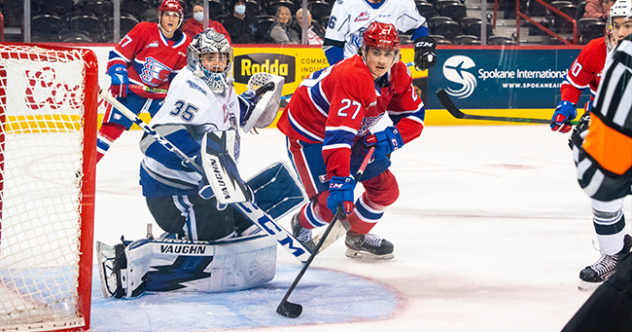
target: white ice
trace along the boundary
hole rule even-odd
[[[577,291],[579,270],[596,261],[600,254],[592,246],[593,230],[589,201],[576,182],[571,150],[567,147],[567,135],[551,132],[547,126],[489,126],[427,127],[420,138],[394,153],[391,169],[399,181],[400,199],[386,213],[373,232],[395,243],[395,260],[380,262],[355,261],[345,257],[343,241],[339,241],[316,258],[312,265],[365,277],[386,285],[400,296],[400,309],[389,319],[378,321],[256,329],[262,331],[455,331],[560,331],[590,294]],[[95,239],[112,244],[123,234],[129,239],[145,237],[146,224],[153,221],[144,201],[138,181],[140,154],[138,143],[143,131],[131,131],[123,134],[97,167],[96,221]],[[276,129],[265,129],[257,136],[247,135],[243,140],[240,167],[241,174],[246,178],[273,162],[287,159],[284,136]],[[294,258],[279,247],[279,263],[296,264]],[[289,229],[289,218],[281,222]],[[630,212],[630,204],[626,202],[625,213]],[[349,297],[349,305],[353,305],[355,297]],[[154,232],[159,232],[158,226],[154,224]]]

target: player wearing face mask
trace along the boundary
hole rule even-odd
[[[182,31],[186,34],[191,38],[195,37],[198,34],[204,30],[203,22],[204,14],[204,9],[202,3],[196,3],[193,7],[193,17],[187,20],[187,21],[183,26]],[[213,29],[218,32],[224,35],[228,41],[232,44],[231,36],[226,30],[222,24],[216,21],[209,19],[209,23],[208,27]]]
[[[233,38],[233,44],[241,44],[256,43],[254,31],[256,31],[253,20],[246,11],[246,6],[244,0],[239,0],[234,2],[232,6],[233,10],[232,14],[224,19],[224,23],[227,28],[227,30]]]

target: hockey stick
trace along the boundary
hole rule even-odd
[[[302,312],[302,306],[296,303],[292,303],[288,301],[289,296],[295,288],[315,257],[320,251],[321,248],[334,227],[338,222],[339,220],[346,219],[346,217],[341,204],[337,209],[336,213],[324,233],[306,262],[286,293],[276,310],[277,313],[285,317],[292,318],[298,317]],[[355,177],[357,183],[359,183],[366,167],[376,147],[371,147],[364,159]]]
[[[133,91],[142,91],[159,94],[163,94],[167,95],[168,89],[155,88],[151,87],[144,86],[132,84],[128,84],[128,88]]]
[[[136,124],[148,134],[151,136],[168,150],[176,155],[194,169],[201,174],[205,174],[200,165],[194,162],[193,158],[190,158],[184,153],[161,135],[157,133],[154,129],[146,124],[135,114],[126,107],[105,89],[100,89],[98,96],[108,102],[132,122]]]
[[[262,210],[258,208],[254,202],[245,202],[243,206],[236,206],[240,212],[272,237],[283,247],[302,262],[306,261],[309,254],[309,250],[303,246],[300,242],[284,229]],[[99,90],[99,97],[109,102],[126,117],[130,120],[135,123],[162,145],[204,176],[206,176],[201,166],[196,163],[192,158],[190,158],[165,138],[148,125],[121,103],[105,89]]]
[[[487,116],[466,114],[460,111],[452,101],[450,97],[446,91],[442,88],[439,88],[436,93],[437,97],[441,103],[452,116],[458,119],[485,120],[491,121],[512,122],[524,123],[545,124],[550,124],[551,120],[540,119],[526,118],[502,117],[494,116]]]

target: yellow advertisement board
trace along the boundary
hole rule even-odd
[[[318,46],[304,46],[272,45],[268,47],[234,47],[234,62],[233,73],[235,81],[235,88],[238,93],[242,93],[246,90],[248,81],[251,76],[258,72],[265,72],[285,77],[285,84],[283,90],[283,96],[292,95],[302,81],[314,72],[328,67],[328,63],[323,50]],[[414,52],[412,48],[404,48],[402,51],[402,60],[410,64],[409,68],[413,76],[413,79],[427,77],[427,71],[422,72],[415,70],[412,64]]]

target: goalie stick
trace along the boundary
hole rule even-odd
[[[485,120],[491,121],[512,122],[523,123],[546,124],[550,124],[551,120],[540,119],[526,118],[502,117],[494,116],[487,116],[466,114],[460,111],[452,101],[450,97],[447,92],[443,88],[439,88],[436,93],[437,97],[441,103],[452,116],[458,119]]]
[[[302,312],[302,306],[299,304],[289,302],[288,299],[290,295],[295,288],[315,257],[320,251],[324,243],[338,222],[346,217],[341,204],[337,209],[337,210],[332,220],[325,231],[322,237],[305,263],[278,306],[276,310],[277,313],[285,317],[294,318],[298,317]],[[360,182],[365,169],[376,147],[371,147],[364,159],[355,177],[358,184]]]
[[[300,243],[300,242],[284,229],[272,218],[263,211],[253,202],[244,202],[232,204],[249,219],[272,237],[285,249],[302,262],[306,262],[311,252]],[[159,134],[150,126],[146,124],[137,116],[121,103],[105,89],[99,90],[99,97],[105,100],[118,110],[126,117],[140,127],[168,150],[190,165],[191,167],[204,176],[206,176],[201,166],[196,163],[168,140]]]

